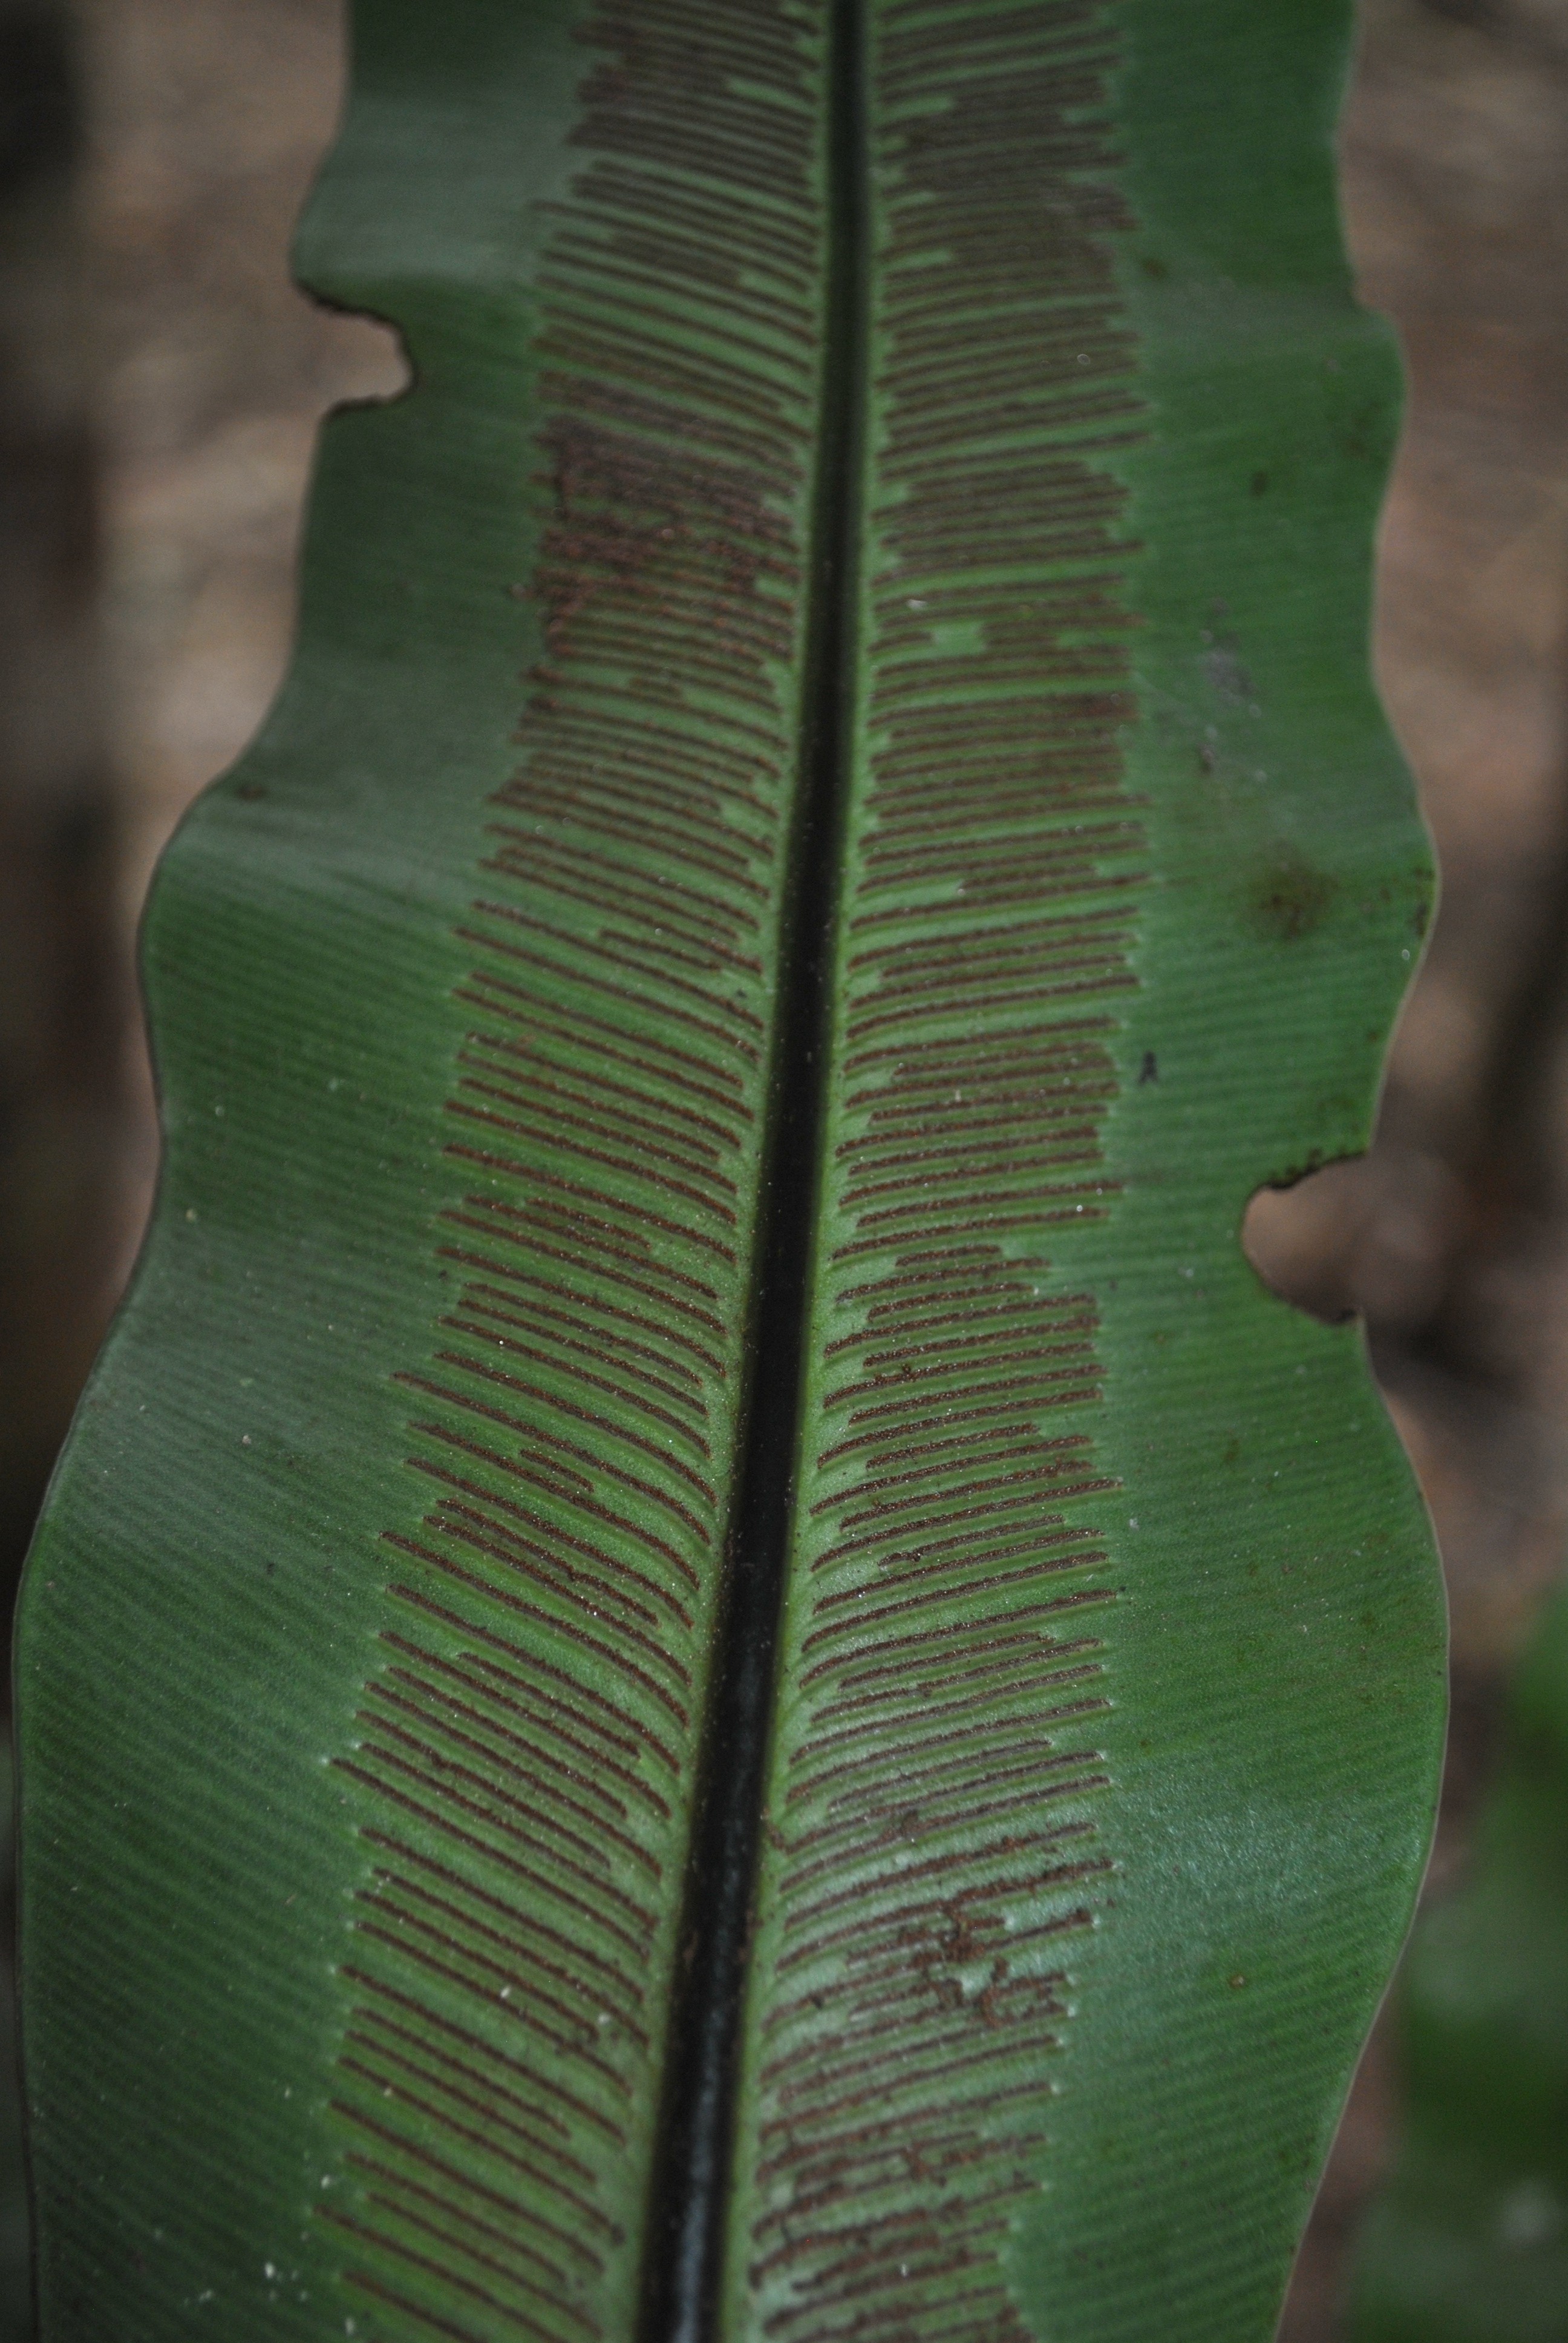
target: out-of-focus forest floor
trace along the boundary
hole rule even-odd
[[[1361,58],[1342,135],[1347,229],[1365,297],[1396,322],[1410,373],[1409,419],[1381,531],[1376,664],[1385,700],[1416,775],[1444,870],[1442,910],[1394,1046],[1374,1151],[1253,1208],[1252,1256],[1283,1291],[1326,1313],[1362,1312],[1379,1375],[1432,1504],[1450,1579],[1455,1725],[1432,1896],[1455,1880],[1509,1664],[1563,1550],[1568,1496],[1568,0],[1365,0]],[[103,699],[83,699],[101,733],[105,843],[91,859],[96,903],[113,901],[99,993],[112,1046],[90,1131],[99,1176],[73,1209],[83,1272],[65,1305],[35,1311],[41,1347],[65,1346],[39,1403],[55,1427],[132,1256],[156,1167],[151,1084],[129,985],[130,935],[156,853],[195,792],[234,756],[265,711],[287,655],[301,508],[316,422],[333,402],[397,389],[402,368],[384,331],[312,308],[287,282],[290,229],[336,118],[343,73],[340,0],[76,0],[85,131],[73,221],[87,327],[85,399],[96,455],[98,598],[79,635],[102,656]],[[1370,2050],[1322,2195],[1282,2330],[1287,2343],[1329,2343],[1355,2216],[1385,2165],[1397,2094],[1385,2028]]]

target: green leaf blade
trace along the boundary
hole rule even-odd
[[[384,306],[403,322],[420,373],[406,406],[333,425],[317,484],[303,644],[290,692],[246,765],[208,802],[166,865],[147,934],[173,1154],[158,1227],[118,1351],[98,1379],[99,1408],[131,1412],[133,1473],[141,1443],[224,1495],[221,1553],[205,1559],[197,1649],[236,1715],[215,1724],[192,1845],[246,1838],[246,1767],[296,1661],[256,1632],[273,1576],[352,1520],[351,1603],[320,1603],[335,1624],[330,1706],[266,1785],[289,1821],[260,1865],[288,1911],[305,1863],[318,1942],[282,1942],[276,1916],[254,1929],[307,2002],[310,2048],[276,2040],[226,2068],[212,2021],[214,2121],[107,2217],[136,2238],[151,2299],[106,2258],[123,2332],[169,2313],[152,2215],[172,2185],[201,2208],[179,2243],[216,2285],[186,2288],[269,2330],[345,2289],[346,2314],[418,2329],[457,2306],[467,2317],[623,2331],[634,2314],[721,1550],[734,1502],[739,1402],[799,760],[803,574],[813,488],[820,192],[809,43],[781,12],[768,40],[739,24],[725,73],[762,45],[797,84],[789,112],[725,96],[674,117],[666,45],[647,119],[618,97],[628,25],[537,11],[525,38],[498,11],[469,7],[432,54],[417,11],[363,11],[355,111],[305,239],[306,265],[338,297]],[[132,2104],[171,1985],[222,1996],[246,1912],[231,1876],[193,1881],[188,1852],[161,1850],[190,1907],[172,1957],[146,1914],[154,1875],[120,1885],[154,1961],[126,1995],[116,2097]],[[38,2140],[49,2316],[57,2318],[80,2131]],[[116,1579],[88,1463],[39,1552]],[[158,1674],[191,1647],[185,1586],[124,1628],[128,1664]],[[66,1960],[36,1996],[39,2033],[80,2037]],[[175,1444],[130,1393],[190,1384],[189,1437]],[[587,96],[568,150],[530,119],[536,92]],[[311,2219],[261,2213],[282,2156],[307,2182]],[[156,1554],[170,1535],[156,1464],[128,1549]],[[224,1060],[270,1061],[281,1098],[231,1095]],[[55,1761],[89,1834],[80,1741]],[[717,135],[733,167],[692,175],[690,157]],[[533,139],[533,185],[498,159]],[[722,347],[726,313],[771,307]],[[122,1747],[123,1779],[141,1790],[140,1751]],[[205,1770],[175,1726],[180,1773]]]
[[[1339,20],[1304,5],[1259,25],[1215,0],[1181,39],[1153,7],[899,7],[795,5],[418,8],[364,0],[353,109],[301,244],[311,282],[401,325],[418,375],[409,399],[327,430],[292,680],[255,749],[193,817],[162,877],[146,947],[171,1149],[155,1233],[39,1538],[20,1628],[27,2047],[47,2334],[270,2336],[630,2338],[682,2186],[668,2113],[693,2040],[679,1983],[710,1915],[692,1802],[742,1754],[711,1747],[729,1577],[753,1561],[748,1441],[790,1420],[789,1376],[752,1355],[769,1225],[816,1212],[801,1443],[737,2114],[722,2333],[1095,2338],[1265,2335],[1329,2123],[1405,1918],[1424,1845],[1439,1723],[1436,1594],[1418,1506],[1350,1336],[1297,1322],[1255,1286],[1235,1232],[1257,1182],[1358,1142],[1425,876],[1406,793],[1364,678],[1365,556],[1393,387],[1383,338],[1348,307],[1323,143]],[[805,965],[809,801],[840,759],[846,777],[818,1199],[769,1196]],[[1265,185],[1257,212],[1222,179],[1229,139]],[[1324,94],[1273,138],[1265,117],[1282,90]]]
[[[735,1502],[738,1428],[798,765],[822,228],[814,56],[783,13],[718,31],[705,87],[686,86],[681,47],[608,11],[573,29],[590,55],[570,190],[548,207],[532,356],[550,507],[529,586],[543,640],[516,773],[494,797],[476,898],[455,932],[474,960],[455,997],[475,1021],[460,1050],[445,1158],[476,1185],[445,1211],[438,1252],[453,1286],[439,1350],[398,1375],[417,1407],[408,1457],[437,1501],[414,1532],[383,1533],[402,1562],[378,1669],[342,1766],[373,1878],[359,1891],[352,2009],[333,2105],[352,2196],[322,2210],[345,2229],[346,2276],[387,2322],[416,2330],[466,2300],[471,2316],[588,2333],[627,2331],[636,2313],[691,1808],[713,1657],[719,1567]],[[748,70],[767,77],[770,104],[729,86]]]
[[[1396,369],[1383,334],[1351,307],[1323,134],[1343,35],[1321,9],[1168,25],[1157,9],[1040,15],[1026,8],[880,11],[872,57],[874,446],[861,686],[801,1473],[761,1875],[729,2271],[729,2331],[841,2333],[893,2302],[912,2332],[1206,2338],[1270,2333],[1337,2106],[1408,1918],[1440,1743],[1442,1627],[1418,1503],[1349,1334],[1288,1320],[1245,1270],[1234,1232],[1258,1176],[1362,1144],[1372,1058],[1347,1081],[1358,1002],[1395,999],[1407,966],[1375,906],[1421,911],[1423,870],[1362,660],[1369,491],[1387,451]],[[1243,219],[1229,187],[1193,222],[1197,108],[1227,126],[1217,155],[1265,151],[1277,189]],[[1340,1459],[1342,1497],[1315,1470],[1324,1449]]]

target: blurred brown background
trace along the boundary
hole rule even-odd
[[[316,422],[333,402],[396,389],[401,368],[382,330],[313,309],[287,282],[291,226],[336,118],[344,66],[338,0],[0,0],[0,1600],[7,1600],[50,1461],[135,1250],[156,1167],[151,1089],[130,974],[135,919],[155,856],[192,795],[239,749],[265,710],[287,654],[300,511]],[[1510,1661],[1563,1547],[1568,1489],[1568,0],[1365,0],[1361,57],[1342,136],[1347,229],[1365,297],[1397,323],[1411,377],[1407,427],[1382,528],[1376,659],[1384,697],[1418,780],[1444,871],[1442,910],[1394,1046],[1373,1153],[1253,1207],[1248,1242],[1271,1281],[1322,1313],[1362,1312],[1378,1373],[1433,1507],[1453,1603],[1455,1719],[1432,1896],[1456,1878]],[[1348,2237],[1385,2160],[1398,2087],[1382,2034],[1369,2053],[1306,2244],[1282,2330],[1286,2343],[1331,2343]],[[25,2333],[25,2268],[13,2121],[0,2106],[0,2343]]]

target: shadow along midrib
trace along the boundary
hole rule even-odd
[[[679,1961],[646,2243],[638,2343],[715,2343],[746,1966],[803,1393],[802,1366],[827,1066],[829,960],[850,773],[869,366],[869,236],[867,0],[827,0],[826,269],[823,365],[808,579],[801,748],[759,1200],[738,1497],[729,1538],[691,1857],[684,1889]]]

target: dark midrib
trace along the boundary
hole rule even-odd
[[[828,231],[825,343],[805,648],[801,772],[781,954],[779,1042],[773,1058],[755,1256],[757,1273],[736,1508],[729,1536],[692,1853],[686,1888],[643,2282],[638,2343],[714,2343],[744,1985],[775,1674],[774,1660],[789,1540],[822,1111],[830,942],[849,777],[860,513],[858,489],[868,364],[869,215],[863,0],[829,0]]]

